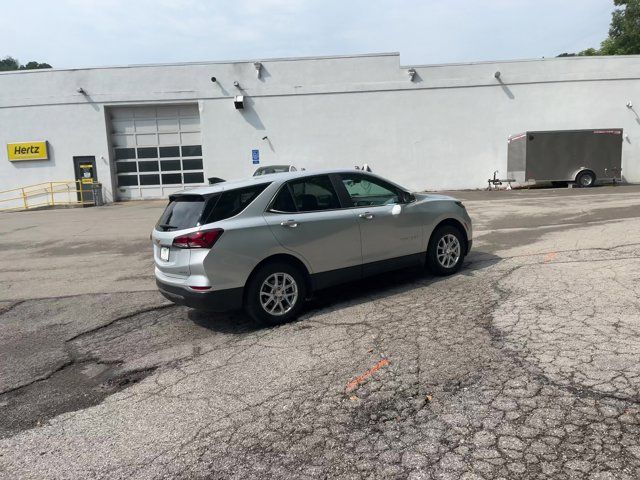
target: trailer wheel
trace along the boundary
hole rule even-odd
[[[576,178],[576,183],[579,187],[584,188],[593,187],[595,183],[596,177],[594,172],[586,170],[579,173]]]

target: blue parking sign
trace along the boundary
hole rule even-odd
[[[253,149],[251,153],[252,153],[252,163],[255,164],[259,164],[259,150],[257,149]]]

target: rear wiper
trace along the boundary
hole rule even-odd
[[[159,227],[164,231],[174,230],[178,228],[177,226],[174,226],[166,224],[159,224],[158,227]]]

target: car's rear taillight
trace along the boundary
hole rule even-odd
[[[176,237],[173,241],[173,246],[177,248],[211,248],[224,232],[224,229],[216,229],[200,231]]]

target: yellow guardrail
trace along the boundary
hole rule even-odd
[[[36,208],[70,205],[94,205],[93,194],[89,199],[85,198],[87,191],[91,189],[91,185],[86,184],[82,185],[80,180],[73,180],[70,181],[45,182],[3,191],[0,191],[0,211],[24,210]]]

